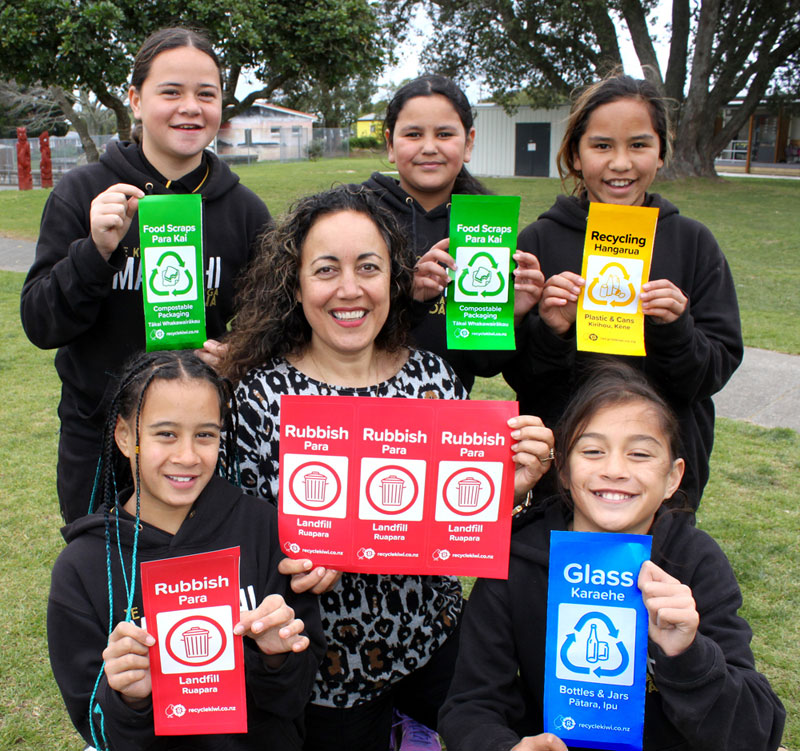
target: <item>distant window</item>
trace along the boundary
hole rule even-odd
[[[299,133],[300,131],[300,127],[301,126],[295,125],[293,126],[292,127],[292,133]]]

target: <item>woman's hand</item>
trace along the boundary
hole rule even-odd
[[[449,238],[444,238],[431,247],[418,261],[414,270],[414,277],[413,298],[419,302],[425,302],[439,296],[451,280],[446,269],[456,270],[455,261],[449,253]]]
[[[577,310],[577,301],[585,282],[583,278],[573,272],[565,271],[548,279],[544,286],[539,306],[539,315],[549,328],[559,335],[565,334],[576,320]]]
[[[102,654],[105,663],[104,670],[109,686],[122,695],[124,701],[131,706],[137,707],[146,706],[152,691],[149,657],[149,648],[155,644],[155,639],[143,629],[130,622],[119,622],[109,636],[108,644]]]
[[[301,652],[309,647],[309,638],[301,634],[304,628],[303,621],[294,617],[294,610],[287,604],[281,595],[273,594],[266,597],[256,609],[240,612],[240,621],[234,626],[233,633],[238,636],[247,636],[254,640],[262,652],[268,656],[282,655],[289,652]],[[276,666],[282,659],[271,662]]]
[[[514,746],[510,751],[568,751],[568,748],[563,741],[556,736],[550,733],[544,733],[536,736],[527,736],[522,738],[519,743]]]
[[[699,617],[690,587],[677,580],[651,561],[645,561],[639,571],[638,586],[642,593],[644,603],[649,615],[649,623],[648,634],[651,640],[658,645],[667,656],[676,656],[684,652],[694,641],[699,624]]]
[[[105,260],[109,259],[127,232],[138,207],[138,200],[145,195],[143,191],[131,184],[117,183],[95,197],[91,204],[90,211],[90,232],[92,240]]]
[[[297,559],[285,558],[279,562],[278,572],[292,577],[291,586],[293,592],[300,593],[309,591],[314,594],[322,594],[332,589],[342,576],[342,572],[322,567],[313,567],[312,561],[305,559]]]
[[[511,436],[516,442],[510,447],[514,453],[513,460],[516,465],[514,478],[515,488],[515,498],[520,499],[528,492],[549,469],[553,459],[554,437],[552,431],[544,425],[539,417],[528,415],[521,415],[508,420],[508,425],[512,429]]]
[[[540,301],[544,285],[544,276],[540,269],[540,265],[537,257],[530,253],[518,250],[512,255],[517,267],[513,272],[514,278],[514,316],[515,326],[519,324],[527,313]]]
[[[673,283],[665,278],[648,282],[643,285],[640,297],[642,302],[642,310],[644,314],[653,318],[655,323],[671,323],[682,315],[688,304],[688,297]]]
[[[202,349],[194,350],[198,357],[217,372],[219,372],[219,368],[223,358],[229,346],[214,339],[210,339],[204,342]]]

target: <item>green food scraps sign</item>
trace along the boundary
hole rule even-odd
[[[147,196],[140,200],[138,211],[139,219],[144,308],[147,351],[200,348],[206,339],[203,270],[201,195],[194,194]]]
[[[515,350],[513,281],[511,256],[515,251],[521,198],[513,196],[452,195],[450,226],[450,254],[455,258],[457,269],[449,289],[446,309],[447,345],[449,349],[477,350]]]

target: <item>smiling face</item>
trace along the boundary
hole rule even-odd
[[[221,422],[219,396],[210,382],[196,379],[166,380],[154,380],[146,392],[139,419],[140,430],[139,463],[140,515],[144,521],[174,534],[197,498],[215,472],[220,444]],[[115,438],[120,451],[131,460],[132,474],[136,477],[136,437],[134,415],[129,421],[119,417],[115,432]],[[127,512],[135,513],[135,495],[125,505]]]
[[[319,364],[345,356],[371,358],[374,351],[374,342],[386,322],[389,311],[391,266],[388,248],[375,223],[365,214],[353,211],[341,211],[319,217],[311,227],[302,246],[297,297],[312,331],[310,351]]]
[[[590,201],[626,205],[642,205],[647,191],[663,162],[659,155],[660,149],[660,140],[654,128],[649,107],[643,100],[636,98],[624,98],[596,107],[589,117],[586,129],[581,137],[573,160],[574,168],[581,172]]]
[[[396,164],[399,172],[401,187],[428,211],[449,200],[455,180],[463,165],[470,160],[475,134],[474,127],[467,133],[457,111],[444,95],[435,95],[411,97],[404,105],[397,118],[393,133],[386,132],[389,161]]]
[[[203,150],[214,138],[219,128],[221,119],[221,94],[220,75],[213,58],[194,47],[183,46],[161,52],[153,60],[146,78],[139,89],[130,87],[129,100],[134,115],[142,124],[142,148],[147,159],[167,178],[176,180],[200,165]]]
[[[646,533],[650,528],[654,515],[664,500],[671,497],[678,487],[683,474],[684,461],[671,458],[668,438],[661,429],[657,410],[643,399],[603,407],[591,417],[570,451],[562,478],[574,502],[573,528],[577,531]]]

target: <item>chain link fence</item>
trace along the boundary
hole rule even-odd
[[[303,160],[311,158],[348,156],[350,131],[346,128],[314,128],[310,133],[307,129],[296,131],[289,127],[272,130],[269,142],[252,141],[248,144],[237,145],[234,149],[226,148],[215,140],[209,147],[219,153],[220,158],[232,165],[254,163],[260,161],[278,161],[283,162]],[[72,136],[50,138],[51,157],[54,183],[70,169],[88,162],[79,139]],[[0,185],[15,187],[18,183],[16,139],[0,139]],[[29,139],[31,155],[31,164],[34,186],[40,187],[40,158],[38,137]],[[92,136],[101,155],[108,142],[117,137],[112,135]]]

